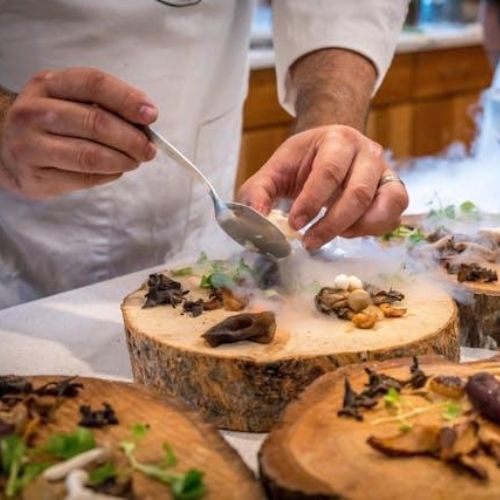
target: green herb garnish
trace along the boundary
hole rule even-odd
[[[450,401],[451,402],[447,402],[444,410],[442,415],[444,419],[448,421],[452,421],[456,419],[460,416],[462,412],[462,408],[460,404],[458,402]]]
[[[134,440],[139,440],[143,438],[149,432],[150,428],[148,424],[141,423],[137,423],[132,426],[131,432],[132,430],[132,436]]]
[[[0,439],[0,470],[2,474],[7,477],[7,481],[5,485],[4,492],[7,498],[16,496],[19,492],[46,469],[51,464],[41,463],[29,463],[26,455],[27,449],[25,443],[19,436],[10,435]]]
[[[138,461],[135,457],[134,453],[137,446],[137,442],[128,440],[121,443],[121,447],[129,461],[132,468],[141,472],[151,478],[169,486],[174,500],[197,500],[202,498],[206,492],[206,488],[203,479],[203,472],[196,469],[191,469],[184,473],[175,473],[168,470],[177,464],[177,460],[171,446],[167,443],[163,443],[164,456],[162,461],[157,464],[148,464]]]
[[[185,277],[193,275],[194,271],[192,267],[188,266],[189,267],[185,267],[177,269],[172,270],[170,274],[174,277]]]
[[[400,406],[401,400],[401,396],[398,390],[393,387],[391,387],[385,395],[383,399],[386,406],[389,407],[396,408]]]
[[[61,459],[68,459],[92,449],[96,446],[95,440],[93,434],[89,429],[82,427],[77,427],[74,433],[60,434],[56,434],[50,438],[43,448],[47,452],[56,458]]]
[[[119,475],[114,464],[110,462],[108,462],[90,471],[89,476],[89,481],[92,486],[98,486],[104,483],[109,480],[114,479]]]

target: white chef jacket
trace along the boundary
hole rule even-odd
[[[253,5],[252,0],[203,0],[198,5],[180,8],[170,7],[156,0],[0,0],[0,84],[17,92],[36,71],[73,66],[94,66],[115,75],[146,92],[161,111],[156,127],[204,170],[224,199],[231,199],[238,155],[242,106],[247,90],[249,38]],[[158,264],[183,252],[202,250],[208,240],[227,238],[215,224],[210,200],[203,189],[172,162],[159,155],[157,159],[107,185],[73,193],[48,201],[29,201],[0,189],[0,308]],[[294,98],[288,75],[289,66],[303,54],[323,47],[343,47],[362,53],[376,64],[379,83],[390,63],[407,8],[407,0],[273,0],[277,76],[280,102],[292,113]]]

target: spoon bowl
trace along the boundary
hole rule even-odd
[[[261,253],[277,259],[286,257],[291,251],[290,243],[282,231],[265,217],[254,209],[241,203],[223,201],[219,196],[208,178],[201,172],[199,168],[156,131],[146,126],[145,131],[152,142],[164,153],[188,170],[191,175],[198,181],[205,183],[214,205],[215,217],[219,225],[227,235],[248,250]]]

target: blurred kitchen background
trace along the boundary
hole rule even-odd
[[[374,98],[367,125],[367,134],[393,153],[395,160],[438,153],[455,141],[461,141],[469,148],[476,134],[476,118],[480,111],[479,98],[483,90],[491,84],[492,71],[482,44],[482,29],[478,20],[479,0],[412,0],[405,27],[400,37],[395,57],[383,84]],[[268,0],[260,2],[254,18],[250,54],[251,73],[249,93],[244,109],[244,125],[238,181],[238,185],[259,168],[282,141],[288,136],[293,125],[291,117],[279,106],[276,95],[272,33],[272,15]]]

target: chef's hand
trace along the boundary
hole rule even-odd
[[[94,68],[71,68],[57,71],[44,71],[34,76],[26,85],[4,114],[4,119],[0,126],[0,186],[31,199],[46,199],[77,190],[104,184],[118,179],[122,174],[138,167],[140,163],[151,160],[155,155],[155,149],[146,136],[135,125],[148,125],[157,119],[157,110],[143,92],[108,74]]]
[[[303,245],[309,250],[315,250],[337,236],[350,237],[365,235],[378,235],[393,229],[399,224],[401,214],[408,205],[408,197],[404,186],[398,182],[390,182],[378,187],[381,176],[391,174],[384,160],[382,147],[351,127],[335,125],[310,129],[292,136],[281,145],[262,168],[243,184],[238,194],[239,199],[265,214],[269,212],[277,198],[283,197],[295,199],[290,212],[289,223],[293,229],[300,229],[310,222],[325,206],[326,212],[322,218],[307,230]]]

